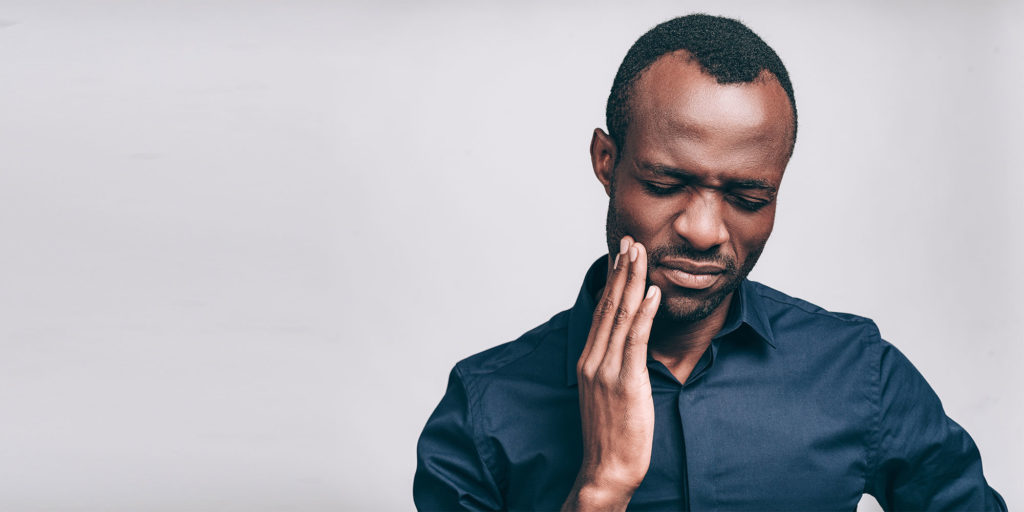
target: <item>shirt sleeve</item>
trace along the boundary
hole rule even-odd
[[[503,508],[501,494],[479,450],[472,423],[472,416],[465,386],[457,366],[451,373],[446,393],[428,421],[419,439],[417,450],[417,465],[413,488],[414,501],[418,510],[498,510]]]
[[[867,490],[885,510],[1007,510],[1002,497],[988,485],[983,475],[980,454],[973,440],[961,426],[946,416],[939,398],[907,358],[892,345],[878,338],[881,344],[877,383],[878,421],[869,463]]]

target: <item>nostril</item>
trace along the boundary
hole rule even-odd
[[[689,243],[695,250],[706,251],[727,242],[729,236],[723,219],[717,206],[714,202],[700,201],[693,201],[686,210],[679,213],[673,224],[674,231]]]

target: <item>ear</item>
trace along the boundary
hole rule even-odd
[[[592,164],[595,175],[605,188],[606,194],[610,195],[611,186],[614,175],[614,170],[617,153],[617,149],[613,141],[609,135],[599,128],[596,128],[593,133],[590,149]]]

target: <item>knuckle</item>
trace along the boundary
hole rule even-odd
[[[641,266],[638,264],[633,264],[630,268],[627,277],[627,283],[631,283],[638,279],[641,273]]]
[[[644,297],[641,303],[638,307],[636,315],[638,319],[638,322],[646,322],[649,318],[653,319],[653,314],[656,310],[656,304],[651,304],[647,299],[647,297]]]
[[[582,360],[577,364],[576,369],[577,375],[581,377],[586,376],[588,368],[588,365]]]
[[[614,300],[610,297],[603,297],[595,311],[598,318],[601,318],[611,313],[617,306]]]
[[[608,367],[603,367],[597,371],[597,381],[605,387],[610,389],[618,380],[618,371]]]
[[[631,318],[633,314],[627,307],[623,306],[619,306],[615,312],[615,318],[616,324],[624,324],[628,322]]]
[[[627,342],[633,342],[638,341],[642,339],[644,335],[644,329],[640,326],[634,325],[630,327],[627,336]]]
[[[588,381],[594,380],[596,373],[596,365],[586,363],[582,363],[578,365],[577,373],[578,377]]]

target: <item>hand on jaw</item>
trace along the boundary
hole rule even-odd
[[[647,262],[646,248],[625,236],[595,311],[589,335],[577,367],[584,448],[583,462],[572,490],[562,510],[624,510],[645,476],[650,464],[655,420],[652,393],[647,367],[648,339],[655,314],[660,303],[661,291],[654,285],[645,293]]]

